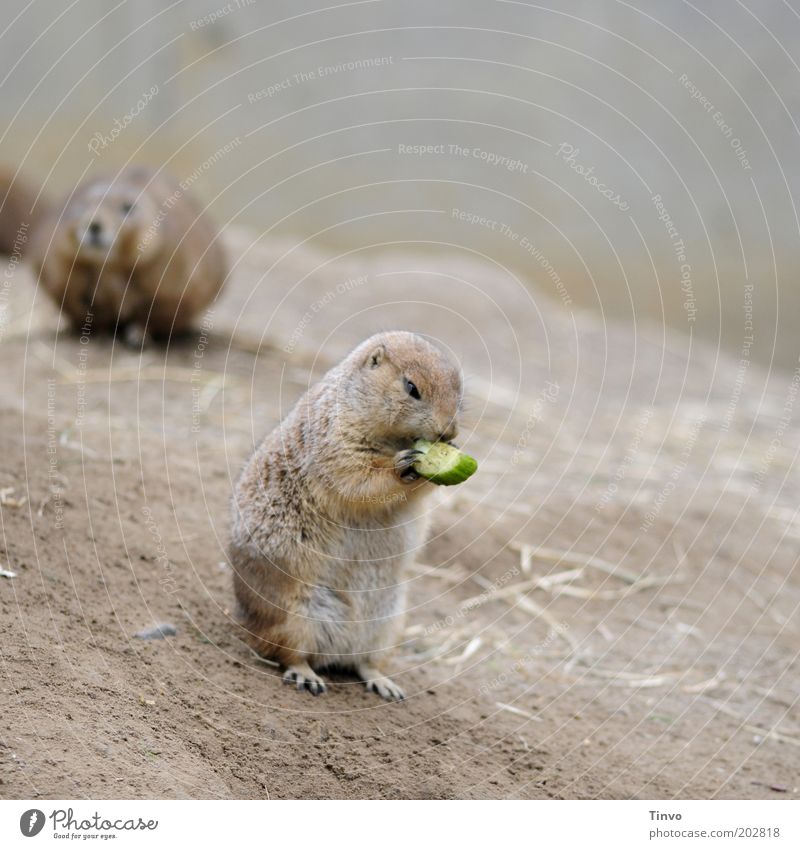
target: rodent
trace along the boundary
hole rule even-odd
[[[0,168],[0,254],[21,257],[25,255],[33,231],[40,217],[41,204],[36,208],[36,193],[30,184],[22,177],[9,168]]]
[[[127,341],[137,345],[149,336],[163,338],[188,330],[195,316],[212,302],[224,285],[228,267],[217,229],[200,206],[173,178],[140,166],[129,166],[112,177],[100,177],[84,182],[48,215],[34,234],[29,253],[40,282],[77,330],[88,323],[93,331],[122,333]]]
[[[402,690],[384,673],[383,658],[396,642],[404,619],[406,571],[425,539],[428,523],[423,502],[436,486],[413,472],[415,438],[450,441],[457,435],[463,390],[460,369],[442,350],[419,335],[401,330],[377,334],[364,341],[302,396],[280,425],[262,441],[245,465],[233,492],[230,555],[239,620],[251,646],[259,653],[277,661],[285,668],[282,680],[317,695],[326,689],[317,671],[329,666],[352,670],[370,689],[389,701],[404,698]]]

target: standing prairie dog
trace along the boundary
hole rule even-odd
[[[363,342],[304,395],[280,425],[264,439],[244,467],[234,491],[230,555],[240,619],[252,647],[281,663],[285,669],[283,680],[318,696],[326,686],[315,670],[330,666],[353,670],[370,690],[389,700],[403,699],[402,690],[384,674],[380,660],[397,641],[404,613],[406,571],[424,541],[428,522],[422,504],[435,485],[417,476],[412,467],[418,453],[412,448],[415,439],[451,441],[456,435],[463,388],[459,370],[438,348],[414,333],[397,331],[378,334]]]
[[[94,331],[122,332],[130,342],[140,342],[148,335],[163,337],[188,329],[196,315],[213,301],[224,284],[227,267],[216,229],[199,205],[171,178],[142,167],[129,167],[112,177],[93,179],[82,184],[37,228],[30,249],[31,260],[44,288],[77,329],[88,322]]]

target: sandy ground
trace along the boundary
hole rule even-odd
[[[194,337],[137,354],[103,339],[56,333],[57,317],[22,269],[3,291],[0,568],[15,574],[0,580],[0,797],[383,798],[605,798],[740,797],[799,798],[800,592],[796,388],[791,373],[772,377],[656,328],[615,326],[529,292],[510,272],[464,253],[416,260],[412,253],[369,252],[334,258],[295,248],[254,244],[244,232],[228,236],[236,266],[226,294]],[[470,401],[462,443],[482,464],[468,484],[439,493],[432,539],[409,581],[412,609],[394,677],[410,696],[404,704],[386,704],[342,676],[318,700],[282,686],[275,669],[250,655],[232,621],[231,574],[225,555],[230,482],[255,442],[340,354],[372,331],[401,326],[433,333],[465,363]],[[164,621],[176,626],[176,636],[146,642],[133,635]]]

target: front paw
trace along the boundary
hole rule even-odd
[[[417,480],[420,476],[414,468],[414,464],[421,455],[421,451],[414,449],[408,449],[399,452],[395,455],[394,462],[394,467],[396,472],[401,479],[406,482],[411,482]]]

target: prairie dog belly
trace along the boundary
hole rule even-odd
[[[349,666],[362,659],[379,655],[393,647],[396,642],[406,603],[406,567],[413,561],[414,550],[421,540],[420,529],[415,521],[387,528],[345,528],[333,554],[329,555],[323,572],[325,579],[310,589],[306,614],[312,621],[317,640],[316,653],[320,664]]]

